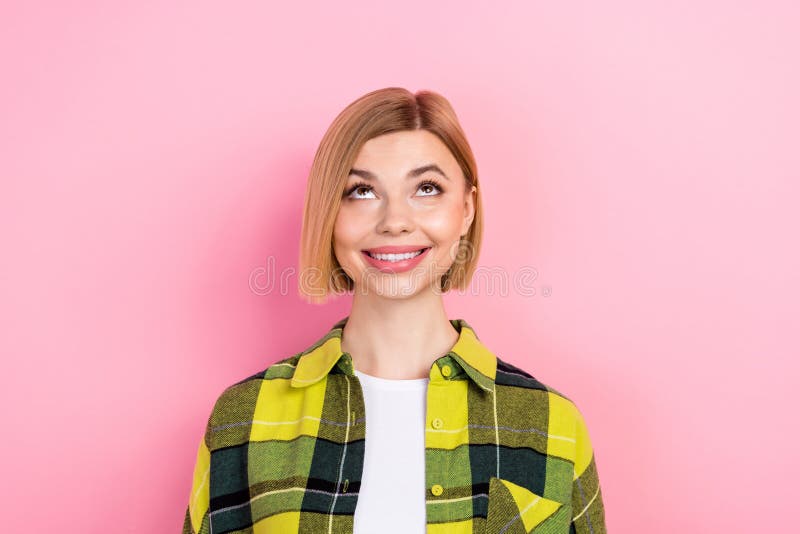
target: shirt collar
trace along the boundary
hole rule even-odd
[[[349,376],[355,376],[350,354],[342,352],[341,345],[342,331],[348,317],[344,317],[335,323],[327,333],[301,354],[291,381],[292,387],[304,387],[316,383],[326,376],[341,359],[342,368]],[[448,357],[456,361],[479,387],[486,391],[494,391],[497,363],[497,358],[478,338],[473,328],[463,319],[451,319],[450,322],[459,333],[458,339],[448,353],[439,358],[436,362]]]

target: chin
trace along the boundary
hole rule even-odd
[[[413,283],[405,284],[393,283],[387,279],[386,283],[370,284],[367,290],[367,292],[389,299],[396,300],[403,300],[411,298],[425,291],[429,286],[423,283]]]

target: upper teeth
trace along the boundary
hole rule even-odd
[[[420,254],[425,250],[423,249],[418,251],[400,254],[378,254],[367,252],[371,257],[384,261],[388,261],[393,262],[405,260],[415,257]]]

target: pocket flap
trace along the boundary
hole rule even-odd
[[[514,533],[557,534],[568,533],[571,519],[570,505],[540,496],[526,488],[504,479],[491,477],[489,484],[489,496],[487,514],[487,534],[491,533],[516,534]]]

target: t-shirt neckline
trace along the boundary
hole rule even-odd
[[[429,378],[409,379],[388,379],[366,374],[356,369],[354,369],[356,376],[364,383],[368,385],[383,389],[400,390],[421,389],[426,387],[430,380]]]

